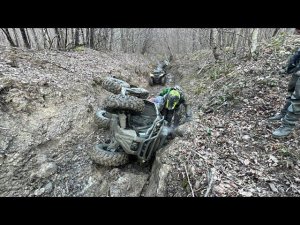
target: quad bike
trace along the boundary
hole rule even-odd
[[[167,80],[166,76],[167,76],[165,69],[169,64],[169,62],[165,60],[165,61],[160,62],[155,70],[151,73],[150,74],[149,81],[149,85],[152,86],[155,84],[160,84],[165,85]]]
[[[129,84],[123,81],[113,78],[109,78],[102,83],[103,88],[117,94],[115,95],[110,95],[104,102],[104,109],[97,111],[95,116],[98,126],[105,129],[109,129],[111,138],[110,143],[106,144],[105,143],[97,144],[91,149],[88,152],[92,160],[96,163],[105,166],[119,166],[125,164],[129,161],[129,155],[134,155],[140,162],[149,162],[153,157],[155,152],[164,145],[168,134],[168,128],[165,126],[166,122],[160,113],[155,103],[151,102],[146,99],[148,97],[145,89],[131,88]]]
[[[156,69],[151,73],[150,74],[149,81],[149,85],[152,86],[155,84],[160,84],[165,85],[166,83],[166,75],[167,75],[165,71],[161,69]]]

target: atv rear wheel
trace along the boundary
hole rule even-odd
[[[126,164],[129,160],[128,155],[124,152],[114,152],[107,150],[108,144],[97,144],[91,149],[93,150],[89,150],[88,153],[91,159],[97,164],[99,164],[105,166],[120,166]]]
[[[150,94],[149,91],[143,88],[131,88],[128,92],[129,95],[134,96],[135,96],[142,99],[146,99],[148,98]]]
[[[111,115],[107,112],[104,110],[100,110],[96,112],[95,117],[95,122],[98,126],[100,128],[108,129],[110,124]]]
[[[116,94],[120,94],[122,87],[126,87],[128,88],[131,86],[128,83],[122,80],[114,78],[109,77],[105,79],[104,79],[102,83],[102,87],[106,90],[112,93]]]
[[[107,98],[105,99],[104,104],[104,108],[109,112],[114,112],[120,110],[130,111],[137,112],[143,112],[144,108],[145,108],[145,104],[143,100],[134,96],[130,96],[126,95],[127,96],[119,95],[111,95]]]

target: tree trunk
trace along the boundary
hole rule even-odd
[[[177,53],[180,53],[180,38],[179,29],[177,29],[176,32],[176,41]]]
[[[94,35],[95,29],[94,28],[90,28],[90,46],[89,44],[90,48],[94,49]]]
[[[65,38],[64,47],[66,50],[68,43],[68,28],[65,28]]]
[[[251,40],[251,44],[250,53],[250,57],[253,57],[258,45],[257,39],[258,37],[258,33],[259,29],[257,28],[256,28],[252,31]]]
[[[134,39],[135,35],[134,29],[132,29],[131,38],[131,52],[134,53],[135,51],[135,37]]]
[[[20,30],[24,44],[26,48],[30,49],[30,45],[27,38],[25,28],[20,28]]]
[[[275,28],[274,33],[273,31],[272,37],[276,36],[276,35],[280,29],[281,28]]]
[[[30,36],[28,32],[28,30],[29,29],[25,28],[27,39],[30,47],[31,49],[32,43],[31,45],[31,40]]]
[[[71,45],[72,47],[75,46],[75,41],[74,30],[76,29],[72,28],[71,29]]]
[[[195,29],[193,29],[192,32],[192,52],[196,51],[196,34],[197,30]]]
[[[49,33],[47,28],[44,28],[45,34],[47,38],[49,46],[49,49],[51,49],[53,40],[51,40]]]
[[[37,49],[40,50],[41,49],[37,36],[35,31],[34,28],[31,28],[34,38],[36,45],[37,45]]]
[[[145,30],[145,37],[141,52],[142,55],[144,55],[148,50],[149,49],[152,36],[152,29],[149,29],[149,28]]]
[[[15,28],[12,28],[14,33],[16,44],[17,47],[19,47],[19,45],[17,33]]]
[[[198,40],[200,47],[199,45],[200,50],[203,44],[201,33],[201,31],[202,30],[198,29]]]
[[[237,28],[235,34],[235,36],[233,44],[233,53],[235,56],[237,51],[240,38],[241,28]]]
[[[124,28],[120,28],[121,36],[121,49],[125,54],[126,52],[126,45],[124,32]]]
[[[57,49],[60,50],[62,49],[61,42],[61,38],[60,33],[58,28],[53,28],[55,29],[55,33],[57,38]]]
[[[47,47],[47,38],[45,33],[45,29],[44,31],[45,28],[42,28],[43,42],[45,50]],[[49,42],[48,41],[48,43],[49,43]]]
[[[114,32],[113,28],[111,28],[110,33],[110,37],[109,50],[112,51],[112,45],[114,37]]]
[[[17,47],[17,45],[16,45],[11,37],[11,36],[9,32],[8,28],[1,28],[1,29],[4,33],[6,35],[7,39],[12,47]]]
[[[79,45],[79,28],[76,28],[75,31],[75,47]]]
[[[213,55],[216,61],[219,61],[220,57],[219,53],[218,52],[217,42],[218,34],[218,30],[216,28],[212,28],[211,30],[210,41],[213,53]]]
[[[81,28],[82,40],[83,45],[86,45],[86,38],[85,40],[83,28]]]
[[[86,44],[87,48],[90,44],[89,43],[90,39],[89,35],[90,36],[89,32],[89,28],[86,28]]]

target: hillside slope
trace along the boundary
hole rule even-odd
[[[216,64],[202,61],[204,66],[199,65],[199,58],[188,57],[178,60],[178,68],[181,72],[182,78],[179,82],[186,91],[193,106],[194,117],[193,121],[182,126],[183,137],[178,137],[165,149],[158,154],[157,160],[150,180],[159,179],[164,188],[159,192],[155,192],[155,187],[148,191],[148,195],[175,196],[300,196],[300,163],[299,158],[300,154],[299,139],[300,132],[298,128],[290,136],[279,140],[272,138],[272,132],[279,126],[280,122],[270,123],[267,118],[280,110],[284,103],[289,75],[283,76],[279,75],[279,71],[295,48],[299,48],[300,40],[299,36],[280,36],[268,43],[261,43],[259,55],[256,61],[246,61],[235,59]],[[188,73],[183,69],[189,67]]]
[[[111,74],[135,84],[146,83],[143,74],[149,70],[150,62],[146,59],[139,56],[101,53],[88,49],[76,52],[40,51],[34,51],[17,48],[8,48],[1,45],[0,58],[0,196],[107,196],[110,190],[112,195],[129,195],[138,196],[148,175],[148,171],[144,172],[140,167],[137,172],[133,165],[125,166],[122,171],[110,173],[111,169],[101,168],[97,169],[87,155],[86,150],[91,147],[99,140],[105,141],[107,134],[96,128],[94,121],[94,114],[101,105],[108,92],[104,91],[97,83],[98,79]],[[123,187],[115,183],[124,172],[127,179],[142,181],[137,185],[138,189],[128,190],[123,193],[119,189]]]

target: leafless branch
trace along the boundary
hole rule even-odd
[[[187,177],[188,181],[192,194],[193,197],[195,197],[191,182],[190,181],[186,166],[186,164],[184,164],[185,170]]]
[[[208,59],[207,59],[202,67],[197,73],[198,76],[206,65],[207,65]]]
[[[214,178],[214,172],[213,168],[209,170],[207,175],[208,183],[209,183],[208,186],[207,190],[204,196],[205,197],[207,197],[209,194],[211,190],[213,184]]]

